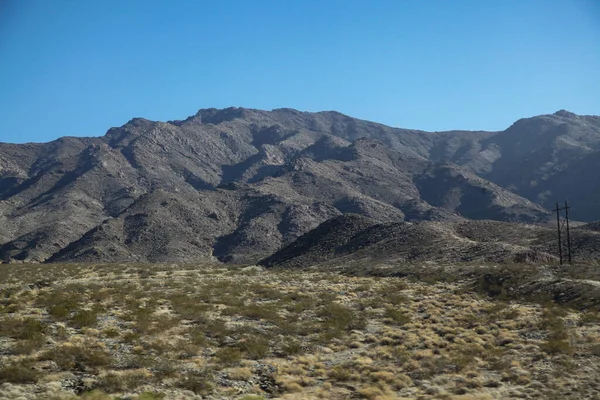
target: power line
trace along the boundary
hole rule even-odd
[[[558,202],[556,202],[556,209],[553,211],[556,212],[557,218],[557,234],[559,255],[560,265],[563,265],[563,254],[562,231],[566,229],[567,259],[569,264],[572,264],[571,239],[570,241],[569,213],[570,207],[565,199],[565,206],[561,208]],[[565,210],[565,219],[561,222],[561,217],[560,212]]]

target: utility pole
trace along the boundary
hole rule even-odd
[[[562,252],[561,233],[560,218],[560,213],[559,204],[560,203],[556,202],[556,210],[555,210],[557,218],[557,224],[558,244],[559,256],[560,264],[562,267],[563,263]]]
[[[563,265],[563,259],[562,230],[566,227],[567,251],[567,259],[569,264],[573,263],[572,262],[571,243],[570,237],[569,216],[570,207],[567,201],[565,201],[565,205],[563,208],[559,207],[559,202],[556,203],[556,208],[554,211],[557,215],[557,228],[558,244],[560,265]],[[565,220],[561,225],[560,212],[564,210],[565,212]]]
[[[569,211],[570,207],[569,207],[567,202],[565,199],[565,207],[566,225],[567,241],[568,257],[568,261],[570,265],[572,264],[571,249],[570,233],[569,222]]]

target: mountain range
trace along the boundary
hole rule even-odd
[[[555,113],[522,119],[500,132],[470,131],[428,132],[394,128],[332,112],[309,113],[286,108],[266,111],[234,107],[225,109],[203,109],[185,120],[156,122],[136,117],[121,127],[111,128],[102,138],[64,137],[48,143],[0,144],[0,262],[167,262],[212,261],[253,263],[267,258],[327,221],[337,221],[344,214],[357,214],[365,219],[355,233],[374,226],[397,232],[408,229],[438,226],[469,226],[471,220],[494,220],[504,227],[518,222],[541,228],[554,219],[551,212],[555,202],[570,199],[572,219],[584,222],[600,220],[600,181],[594,173],[600,168],[600,116],[581,116],[562,110]],[[600,235],[590,227],[586,235]],[[510,231],[519,238],[518,229]],[[542,251],[551,255],[551,248]]]

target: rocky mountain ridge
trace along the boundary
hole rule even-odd
[[[393,128],[331,112],[310,113],[287,109],[265,111],[233,107],[221,110],[205,109],[183,121],[155,122],[138,117],[98,138],[64,137],[48,143],[0,144],[0,260],[7,262],[81,261],[150,262],[217,260],[232,262],[254,262],[269,255],[329,219],[345,213],[358,213],[381,223],[432,221],[457,222],[471,218],[542,223],[548,219],[551,203],[572,193],[573,217],[585,221],[600,219],[600,208],[594,206],[600,198],[600,182],[591,175],[600,149],[600,116],[579,116],[564,111],[518,121],[503,132],[428,132]]]

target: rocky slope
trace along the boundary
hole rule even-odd
[[[430,261],[442,264],[450,264],[470,262],[519,263],[558,262],[558,248],[555,237],[555,230],[536,225],[485,220],[481,221],[441,222],[432,221],[381,223],[359,215],[346,214],[327,221],[270,256],[260,261],[261,265],[269,267],[294,268],[321,265],[350,265],[354,263],[379,263],[384,261],[417,264]],[[600,258],[600,232],[583,229],[573,229],[571,238],[574,261],[590,261]]]
[[[0,143],[0,261],[167,261],[218,260],[232,262],[254,262],[276,251],[328,219],[344,213],[358,213],[381,223],[404,221],[461,221],[467,219],[492,219],[506,221],[544,222],[550,215],[546,209],[570,188],[580,196],[572,199],[572,214],[582,220],[600,219],[595,203],[599,186],[587,171],[599,158],[594,156],[600,149],[600,119],[562,112],[519,121],[504,132],[426,132],[393,128],[332,112],[310,113],[287,109],[264,111],[230,107],[224,110],[206,109],[183,121],[156,122],[136,118],[98,138],[62,138],[49,143],[20,145]],[[577,171],[585,185],[568,178],[569,171]]]

